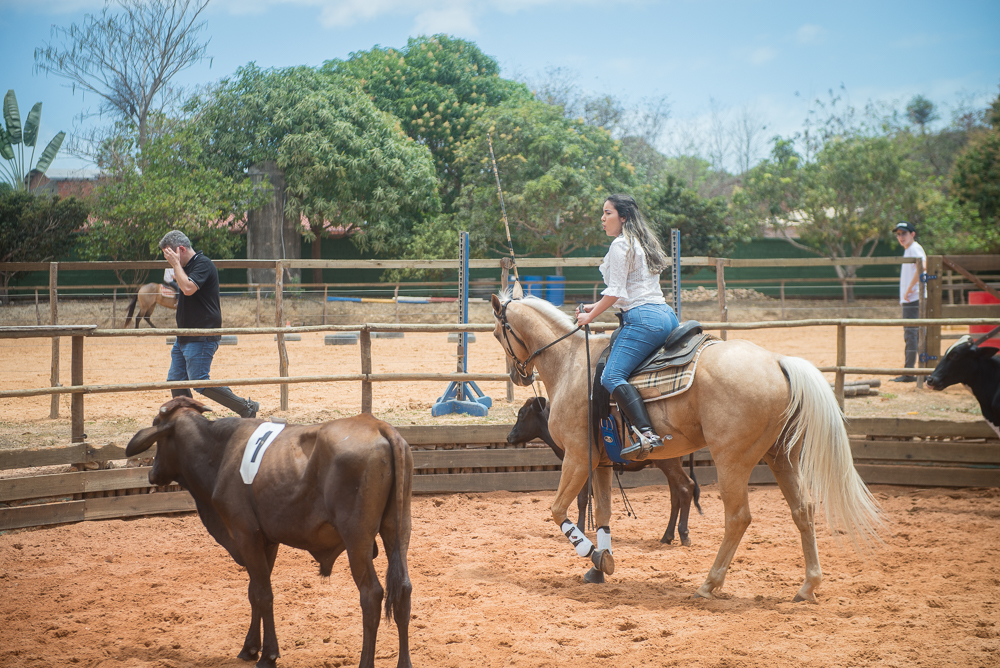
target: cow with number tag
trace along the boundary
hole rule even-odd
[[[261,655],[256,668],[274,668],[279,654],[273,610],[271,575],[280,543],[309,552],[319,564],[319,575],[330,576],[335,559],[346,551],[351,573],[360,593],[363,622],[361,668],[373,668],[381,605],[385,594],[385,616],[395,620],[399,635],[398,668],[411,668],[407,631],[411,606],[411,585],[407,570],[407,553],[411,528],[412,455],[407,443],[392,426],[367,414],[314,425],[287,425],[256,419],[228,418],[210,421],[201,414],[209,409],[189,397],[176,397],[161,407],[152,427],[139,431],[125,448],[130,458],[158,444],[149,480],[155,486],[177,483],[191,493],[206,529],[250,575],[251,622],[239,658],[250,661]],[[380,535],[388,557],[385,592],[372,564],[377,553],[376,534]]]

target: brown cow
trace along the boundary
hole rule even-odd
[[[176,482],[191,493],[206,529],[250,575],[251,623],[239,658],[250,661],[261,655],[256,668],[273,668],[279,655],[273,613],[273,597],[270,578],[280,543],[309,552],[317,560],[321,576],[329,576],[336,558],[346,550],[353,578],[360,592],[363,617],[363,643],[360,667],[373,667],[383,589],[374,570],[375,536],[380,533],[389,562],[386,578],[385,616],[394,619],[399,631],[398,668],[410,668],[408,636],[412,589],[407,570],[407,555],[411,526],[410,508],[413,468],[409,446],[391,425],[365,414],[315,425],[287,425],[265,449],[253,453],[259,469],[250,484],[244,483],[244,451],[249,438],[265,420],[230,418],[209,421],[200,414],[210,409],[188,397],[177,397],[162,406],[151,427],[137,432],[125,450],[130,458],[158,443],[149,482],[158,486]]]

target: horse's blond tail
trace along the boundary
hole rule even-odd
[[[814,502],[822,504],[831,530],[836,534],[838,529],[846,535],[855,549],[862,553],[870,551],[875,544],[883,542],[878,533],[886,525],[880,507],[855,469],[843,414],[827,381],[815,366],[807,360],[794,357],[781,357],[779,363],[789,380],[791,397],[786,413],[788,436],[783,445],[789,451],[801,438],[802,444],[799,465],[800,486],[809,492]]]

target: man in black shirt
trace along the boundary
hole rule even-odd
[[[162,238],[159,245],[174,272],[178,298],[176,317],[177,327],[187,329],[219,329],[222,325],[218,271],[213,262],[200,252],[193,251],[190,240],[181,231],[173,230]],[[211,363],[220,342],[221,336],[207,334],[203,336],[178,336],[172,350],[168,381],[209,379]],[[255,418],[260,403],[238,397],[227,387],[196,388],[198,392],[233,411],[242,417]],[[190,390],[172,390],[172,396],[192,396]]]

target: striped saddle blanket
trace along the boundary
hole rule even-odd
[[[691,361],[681,366],[672,366],[649,372],[640,373],[629,378],[629,382],[638,389],[640,395],[646,403],[661,400],[681,394],[690,388],[693,383],[697,366],[701,353],[709,346],[722,342],[719,338],[709,335],[705,335],[705,339],[699,347]]]

